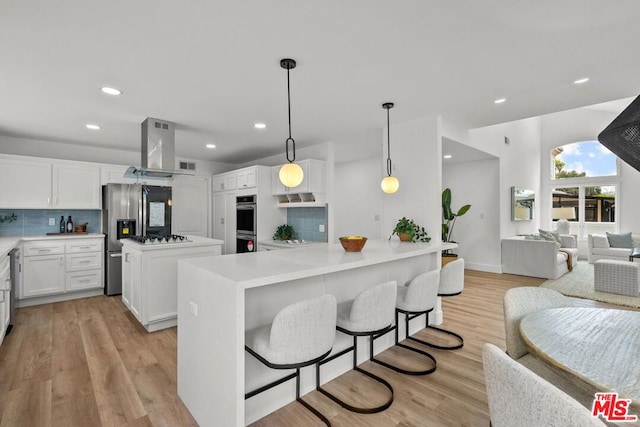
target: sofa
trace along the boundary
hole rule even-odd
[[[611,247],[608,238],[606,234],[590,234],[588,237],[588,262],[592,264],[596,261],[602,259],[618,260],[623,261],[628,261],[632,248],[621,248]],[[631,236],[633,243],[633,247],[640,247],[640,235],[636,234],[632,234]]]
[[[502,239],[501,244],[501,258],[502,273],[552,279],[557,279],[569,271],[567,260],[568,255],[565,251],[571,254],[573,267],[578,259],[577,239],[575,235],[560,235],[561,243],[560,245],[554,241],[527,238],[526,236],[518,236]]]

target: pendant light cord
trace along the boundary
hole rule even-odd
[[[289,163],[293,163],[295,160],[295,141],[291,135],[291,112],[290,89],[290,77],[289,79],[290,70],[291,69],[287,68],[287,84],[288,106],[288,118],[289,136],[286,141],[286,158]],[[289,153],[289,145],[290,141],[292,148],[292,158],[290,158]]]
[[[392,172],[392,165],[390,155],[390,135],[389,108],[387,108],[387,129],[388,133],[387,138],[388,147],[387,166],[387,172],[388,176],[391,176]]]

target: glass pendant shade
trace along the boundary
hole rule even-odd
[[[293,163],[285,163],[281,168],[279,172],[279,178],[282,184],[288,187],[297,187],[303,181],[304,175],[303,171],[300,165]]]
[[[383,191],[384,192],[388,194],[392,194],[396,192],[399,188],[399,180],[394,176],[389,175],[383,178],[381,182],[381,187]]]

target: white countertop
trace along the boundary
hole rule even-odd
[[[192,265],[230,280],[245,288],[256,287],[325,274],[422,255],[457,247],[456,244],[447,243],[440,245],[429,243],[409,243],[384,240],[368,240],[362,252],[346,252],[340,244],[319,244],[301,248],[294,251],[269,251],[194,258],[179,261]]]
[[[299,248],[317,245],[327,245],[327,242],[305,241],[303,243],[299,243],[302,241],[291,241],[292,243],[289,243],[290,241],[284,240],[265,240],[263,241],[258,241],[258,245],[261,245],[286,249],[290,249]]]
[[[105,234],[93,233],[88,233],[86,234],[55,235],[17,236],[0,237],[0,255],[7,253],[11,250],[19,245],[20,243],[28,241],[34,241],[54,239],[73,239],[96,238],[103,238]]]
[[[210,246],[223,245],[224,241],[216,239],[212,239],[193,235],[187,235],[188,242],[145,244],[129,239],[124,239],[120,240],[124,247],[125,246],[137,250],[144,251],[148,251],[187,248]]]

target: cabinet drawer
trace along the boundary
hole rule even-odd
[[[77,271],[92,269],[102,269],[102,254],[98,252],[93,252],[91,253],[85,253],[67,254],[66,259],[66,272]]]
[[[59,254],[64,254],[65,249],[64,242],[42,242],[24,243],[23,250],[24,256],[50,255]]]
[[[102,270],[90,270],[92,271],[72,272],[66,274],[66,291],[69,292],[77,290],[103,287],[102,277],[103,278]]]
[[[66,243],[66,254],[76,253],[97,252],[102,252],[103,240],[83,240],[85,239]]]

